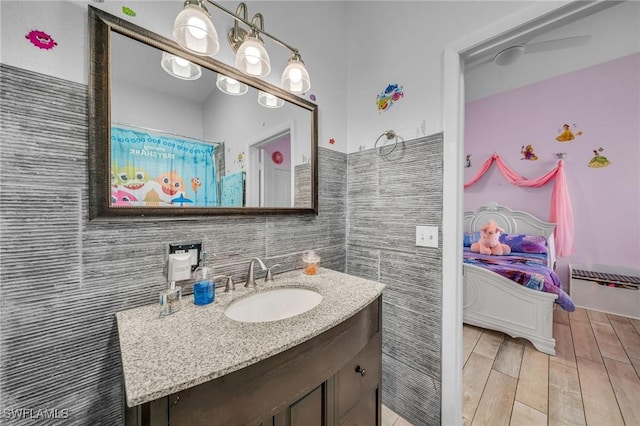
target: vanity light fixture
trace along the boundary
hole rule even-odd
[[[279,108],[284,105],[284,101],[280,98],[269,93],[263,91],[259,91],[258,96],[258,100],[259,104],[267,108]]]
[[[236,53],[235,66],[242,72],[246,74],[258,77],[265,77],[271,72],[270,60],[263,41],[259,35],[258,28],[262,31],[264,24],[263,16],[257,12],[252,19],[252,24],[250,32],[244,38],[243,42],[238,49]],[[259,27],[255,24],[258,22],[261,23]]]
[[[185,0],[184,8],[177,16],[174,25],[174,39],[179,45],[195,54],[206,56],[214,55],[219,49],[217,34],[212,22],[211,17],[204,5],[205,2],[219,9],[235,20],[234,25],[228,35],[228,40],[232,48],[236,53],[235,65],[242,72],[251,76],[264,77],[269,74],[271,68],[269,56],[265,48],[261,36],[266,36],[292,53],[281,79],[282,88],[293,93],[304,93],[310,89],[310,78],[299,51],[264,30],[264,19],[261,13],[256,13],[250,22],[247,19],[247,9],[245,3],[239,3],[235,14],[211,0]],[[239,27],[239,23],[245,24],[249,28],[249,32]]]
[[[161,65],[164,70],[170,75],[177,78],[185,80],[196,80],[200,78],[202,73],[200,66],[178,56],[163,52],[162,54]]]
[[[226,76],[222,74],[218,74],[217,78],[216,85],[222,92],[227,94],[237,96],[244,95],[248,90],[248,86],[244,83],[238,81],[230,77]]]
[[[183,9],[177,16],[174,22],[173,35],[176,42],[182,47],[196,54],[204,56],[214,55],[218,52],[220,47],[216,30],[211,20],[211,17],[202,0],[186,0]]]
[[[283,73],[281,82],[281,86],[283,89],[293,93],[306,93],[310,88],[310,77],[298,52],[294,51],[288,62],[288,64]]]

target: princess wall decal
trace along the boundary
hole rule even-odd
[[[604,156],[599,154],[605,150],[601,147],[600,146],[597,150],[593,149],[594,156],[590,161],[588,164],[588,167],[593,168],[601,168],[609,166],[612,163]]]
[[[538,160],[538,156],[534,153],[534,149],[532,145],[528,144],[527,146],[523,145],[521,148],[521,153],[522,155],[521,160],[527,160],[534,161]]]
[[[571,130],[571,126],[569,124],[565,123],[559,131],[559,135],[555,139],[559,142],[569,142],[573,140],[578,136],[580,136],[584,133],[581,131],[575,131],[575,133]],[[573,126],[574,130],[577,126],[574,122]]]

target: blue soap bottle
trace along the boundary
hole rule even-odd
[[[207,257],[207,253],[203,253],[203,266],[196,269],[195,274],[197,281],[193,288],[194,304],[200,306],[206,305],[212,303],[215,299],[215,283],[211,278],[213,274],[213,270],[206,265]]]

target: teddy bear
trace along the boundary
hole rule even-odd
[[[480,231],[481,236],[479,241],[471,245],[470,250],[473,252],[484,254],[503,255],[507,255],[511,253],[511,248],[507,245],[499,242],[499,235],[504,231],[492,221],[489,221]]]

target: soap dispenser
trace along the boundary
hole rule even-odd
[[[204,252],[203,257],[202,266],[196,269],[195,274],[195,278],[197,281],[193,289],[194,304],[198,306],[206,305],[212,303],[215,299],[215,284],[212,278],[214,269],[207,266],[207,261],[208,253]]]

